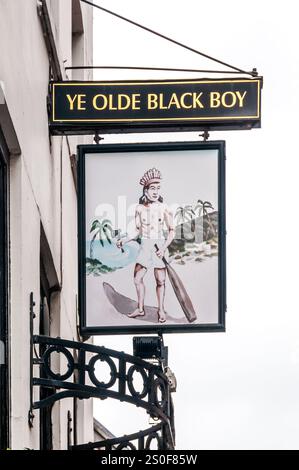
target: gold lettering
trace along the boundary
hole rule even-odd
[[[185,97],[187,96],[191,96],[191,98],[193,94],[191,93],[184,93],[181,97],[180,101],[182,108],[187,109],[188,109],[192,108],[192,104],[188,105],[186,105],[185,101]]]
[[[68,101],[69,99],[70,106],[70,110],[73,111],[74,109],[74,104],[77,98],[77,95],[75,95],[72,99],[71,95],[68,94],[67,97]]]
[[[203,92],[199,93],[193,93],[193,108],[196,109],[197,107],[202,108],[204,108],[204,106],[201,102],[200,99],[203,93]]]
[[[168,110],[171,106],[175,105],[177,109],[181,109],[181,107],[178,99],[176,93],[173,93],[171,96],[168,106]]]
[[[71,96],[72,95],[67,95],[67,98],[70,104],[70,110],[73,111],[75,106],[75,101],[77,101],[77,110],[83,111],[84,110],[87,108],[82,106],[86,104],[86,101],[83,99],[87,96],[84,94],[80,94],[78,95],[74,95],[73,99]]]
[[[113,104],[113,95],[111,94],[109,94],[109,110],[117,110],[117,107],[114,107]]]
[[[247,91],[244,92],[242,96],[241,94],[238,90],[236,93],[237,97],[239,100],[239,107],[243,107],[244,101],[244,99],[247,93]]]
[[[156,94],[148,94],[148,109],[150,110],[159,108],[158,107],[158,95]]]
[[[220,101],[220,93],[218,92],[211,92],[210,95],[210,107],[212,108],[216,108],[220,107],[221,102]]]
[[[159,109],[167,109],[167,106],[164,106],[164,97],[163,93],[160,93],[159,96]]]
[[[108,104],[108,100],[106,96],[102,94],[97,94],[99,95],[95,95],[93,99],[93,108],[99,111],[106,109]],[[98,104],[98,100],[101,99],[103,100],[103,104],[101,106]]]
[[[133,94],[132,97],[132,109],[135,110],[140,110],[140,94]]]
[[[221,98],[221,102],[223,106],[223,107],[227,108],[231,108],[231,107],[235,106],[237,99],[235,93],[233,92],[228,91],[223,94]],[[227,103],[227,97],[231,97],[231,103]]]
[[[118,109],[120,110],[124,110],[128,109],[130,105],[130,101],[131,101],[129,96],[125,94],[119,94],[118,97]]]
[[[86,96],[85,94],[83,95],[84,94],[79,94],[78,97],[78,110],[82,111],[83,110],[87,110],[85,109],[87,108],[82,106],[86,104],[86,102],[83,98],[87,97]]]
[[[73,111],[76,103],[75,102],[77,99],[77,107],[78,111],[85,111],[86,109],[86,108],[82,106],[87,103],[86,102],[83,98],[86,98],[86,95],[75,95],[72,99],[71,95],[66,95],[67,99],[69,100],[70,106],[70,110]]]

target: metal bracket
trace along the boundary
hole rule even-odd
[[[34,319],[36,316],[34,312],[35,303],[34,299],[34,295],[32,291],[30,294],[30,306],[29,310],[30,320],[30,408],[28,414],[28,424],[30,428],[33,428],[34,413],[33,412],[33,327]]]
[[[132,449],[137,447],[131,441],[137,440],[138,449],[150,449],[152,440],[156,441],[159,449],[174,449],[174,418],[169,379],[165,373],[163,363],[153,364],[142,359],[125,353],[85,343],[44,336],[33,335],[31,339],[31,354],[30,361],[32,378],[31,383],[31,405],[29,413],[30,423],[32,424],[33,410],[53,405],[56,401],[69,397],[76,397],[80,399],[94,398],[105,399],[110,397],[145,409],[149,415],[159,420],[159,425],[133,435],[100,442],[94,444],[94,448],[105,448]],[[66,358],[66,369],[58,372],[52,369],[51,358],[52,353],[60,354]],[[51,388],[53,393],[35,402],[32,400],[34,386]],[[101,376],[101,362],[111,369],[107,379]],[[31,303],[31,332],[33,333],[34,304],[33,293],[30,297]],[[79,446],[71,445],[71,422],[68,418],[68,432],[70,449],[76,450]],[[33,358],[34,345],[41,345],[41,357]],[[40,368],[40,373],[35,377],[34,370],[35,365]],[[141,377],[143,383],[136,385],[135,380]],[[90,448],[91,444],[83,444],[79,448]]]
[[[60,63],[57,50],[52,27],[50,15],[48,9],[47,2],[44,0],[38,0],[37,7],[38,15],[40,19],[41,24],[44,38],[48,54],[50,64],[52,69],[53,77],[55,81],[62,81],[62,75]]]
[[[105,451],[118,450],[151,450],[151,442],[156,441],[157,446],[158,450],[168,449],[165,446],[166,424],[160,423],[156,425],[143,431],[140,431],[136,433],[115,438],[107,439],[104,440],[86,444],[74,446],[71,447],[70,450],[90,450],[101,449]]]
[[[199,134],[199,137],[203,137],[203,141],[206,142],[209,138],[210,134],[209,134],[208,130],[203,130],[205,131],[201,134]]]
[[[70,410],[68,410],[67,415],[67,448],[70,449],[71,447],[71,440],[73,428],[72,427],[72,418]]]
[[[105,139],[103,138],[105,137],[101,137],[98,133],[96,130],[94,138],[94,142],[97,144],[100,144],[100,141]]]
[[[158,336],[143,336],[133,337],[133,355],[142,359],[149,360],[154,360],[163,367],[167,365],[168,353],[168,348],[164,346],[163,337],[161,332]]]

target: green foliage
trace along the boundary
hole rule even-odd
[[[93,236],[90,245],[90,258],[93,258],[93,249],[94,241],[98,238],[103,248],[104,246],[104,240],[107,240],[110,245],[113,242],[111,241],[113,232],[112,223],[109,219],[101,219],[103,220],[96,218],[98,219],[94,219],[91,225],[90,232],[91,234],[93,231]]]
[[[113,272],[121,268],[111,268],[104,264],[99,261],[99,260],[87,257],[86,260],[86,274],[89,275],[91,274],[95,276],[99,276],[103,274],[107,274],[108,273]]]

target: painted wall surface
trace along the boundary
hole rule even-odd
[[[9,312],[10,344],[10,444],[12,449],[39,448],[39,412],[35,411],[34,427],[30,429],[27,422],[29,406],[29,296],[32,291],[36,302],[34,326],[35,333],[39,333],[40,262],[40,233],[42,224],[50,248],[54,268],[62,291],[51,295],[51,335],[77,340],[77,195],[70,160],[70,154],[75,154],[77,144],[92,143],[91,138],[73,137],[67,141],[65,137],[49,137],[48,128],[47,99],[49,78],[49,58],[38,13],[36,0],[0,0],[0,80],[5,91],[5,99],[22,153],[11,158],[9,174],[10,198],[9,208],[10,264],[10,301]],[[86,5],[81,5],[84,34],[75,38],[72,32],[72,0],[47,0],[53,33],[64,78],[72,75],[62,67],[72,64],[73,42],[79,40],[81,65],[92,63],[92,39],[93,11]],[[64,449],[67,444],[67,410],[74,410],[71,398],[54,405],[52,418],[54,449]],[[79,436],[83,443],[93,440],[92,400],[79,402],[78,428],[84,430],[84,435]],[[81,74],[80,78],[91,78],[90,71]]]

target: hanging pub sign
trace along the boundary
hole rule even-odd
[[[111,144],[79,146],[78,154],[79,168],[78,174],[79,280],[80,325],[82,334],[102,334],[172,332],[224,331],[226,303],[225,276],[225,145],[223,141],[199,142],[135,144]]]
[[[237,79],[167,80],[160,81],[84,82],[51,82],[50,87],[51,92],[50,127],[52,134],[92,134],[96,132],[107,133],[159,131],[207,130],[220,129],[248,129],[261,126],[261,78],[249,79]]]

